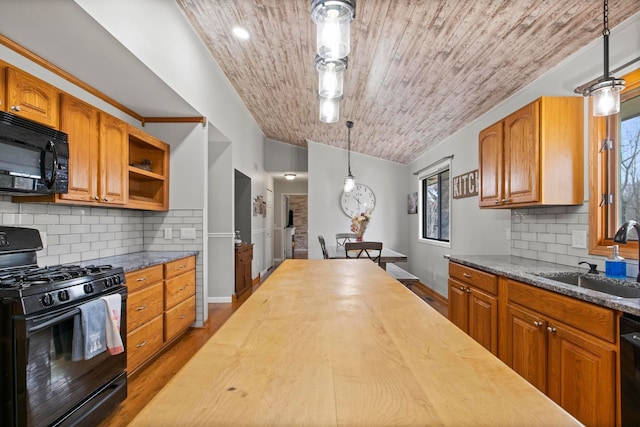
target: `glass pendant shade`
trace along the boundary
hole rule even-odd
[[[338,121],[339,115],[339,103],[342,97],[332,98],[328,98],[320,97],[320,108],[319,121],[326,123],[333,123]]]
[[[620,110],[620,93],[624,86],[624,80],[615,79],[612,79],[597,83],[590,88],[590,93],[593,98],[593,116],[608,116],[613,114],[617,114]]]
[[[331,60],[336,60],[346,57],[350,51],[350,24],[355,16],[355,4],[354,0],[313,0],[311,14],[313,20],[317,27],[317,54],[326,59]]]
[[[355,177],[350,174],[345,177],[343,190],[346,195],[347,193],[347,195],[354,189],[355,185]]]
[[[347,67],[347,57],[336,61],[329,61],[317,55],[315,61],[319,79],[319,83],[318,96],[325,98],[335,98],[343,95],[344,76],[344,72]]]

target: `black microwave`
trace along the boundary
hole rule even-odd
[[[23,118],[10,113],[0,111],[0,193],[48,194],[68,192],[68,166],[69,150],[67,134]]]

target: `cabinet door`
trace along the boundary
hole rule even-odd
[[[544,393],[547,393],[547,342],[546,321],[537,313],[527,311],[515,305],[507,304],[506,333],[507,347],[505,363],[520,375]]]
[[[99,115],[98,110],[82,101],[68,95],[62,94],[61,99],[61,112],[60,129],[69,135],[69,189],[67,194],[61,194],[60,198],[68,200],[76,200],[85,202],[98,200],[98,167],[99,141],[98,137]]]
[[[105,113],[100,113],[100,120],[100,200],[102,203],[119,204],[125,204],[125,195],[127,191],[126,184],[126,175],[128,171],[128,159],[127,150],[128,136],[126,123],[116,118]]]
[[[479,206],[491,206],[500,205],[503,193],[503,125],[501,121],[480,132],[479,137],[479,178],[480,182],[479,191]]]
[[[6,67],[6,92],[8,106],[6,110],[15,114],[40,123],[57,129],[59,120],[58,105],[58,90],[53,86],[29,74],[11,67]]]
[[[495,355],[498,356],[498,302],[496,297],[481,291],[475,288],[470,288],[468,305],[469,319],[468,323],[469,335]]]
[[[508,116],[504,121],[504,187],[506,203],[513,204],[540,201],[540,152],[539,121],[540,101],[535,101]]]
[[[449,284],[448,297],[448,319],[466,333],[469,332],[468,294],[465,285],[453,279],[449,279],[448,284]]]
[[[615,361],[616,355],[614,350],[603,345],[593,338],[589,338],[572,331],[569,327],[559,324],[550,324],[551,329],[548,334],[549,338],[549,369],[548,396],[584,424],[596,426],[615,425],[615,380],[616,376]]]

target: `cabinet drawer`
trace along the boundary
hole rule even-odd
[[[495,295],[497,294],[497,276],[490,273],[487,273],[476,269],[452,262],[449,262],[449,276],[458,279],[458,280]]]
[[[164,264],[164,275],[165,279],[171,278],[179,275],[190,270],[195,270],[195,257],[189,257],[180,259]]]
[[[148,321],[160,315],[163,310],[163,286],[161,282],[156,284],[129,294],[127,302],[127,331],[133,331]]]
[[[191,296],[195,295],[195,271],[190,272],[165,281],[164,292],[164,309],[167,310],[173,307]]]
[[[182,331],[191,325],[195,320],[195,296],[190,297],[190,298],[164,313],[164,336],[165,342],[169,341],[179,334]]]
[[[163,316],[159,316],[127,335],[127,369],[129,375],[137,368],[154,354],[162,348],[163,342]]]
[[[143,287],[163,280],[163,270],[162,265],[159,265],[133,271],[125,274],[125,278],[129,293],[131,293]]]
[[[508,280],[508,302],[513,302],[533,310],[612,343],[616,343],[616,316],[613,310],[552,292],[519,282]]]

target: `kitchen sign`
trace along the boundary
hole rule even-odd
[[[459,199],[478,195],[478,170],[476,170],[457,176],[453,178],[453,199]]]

